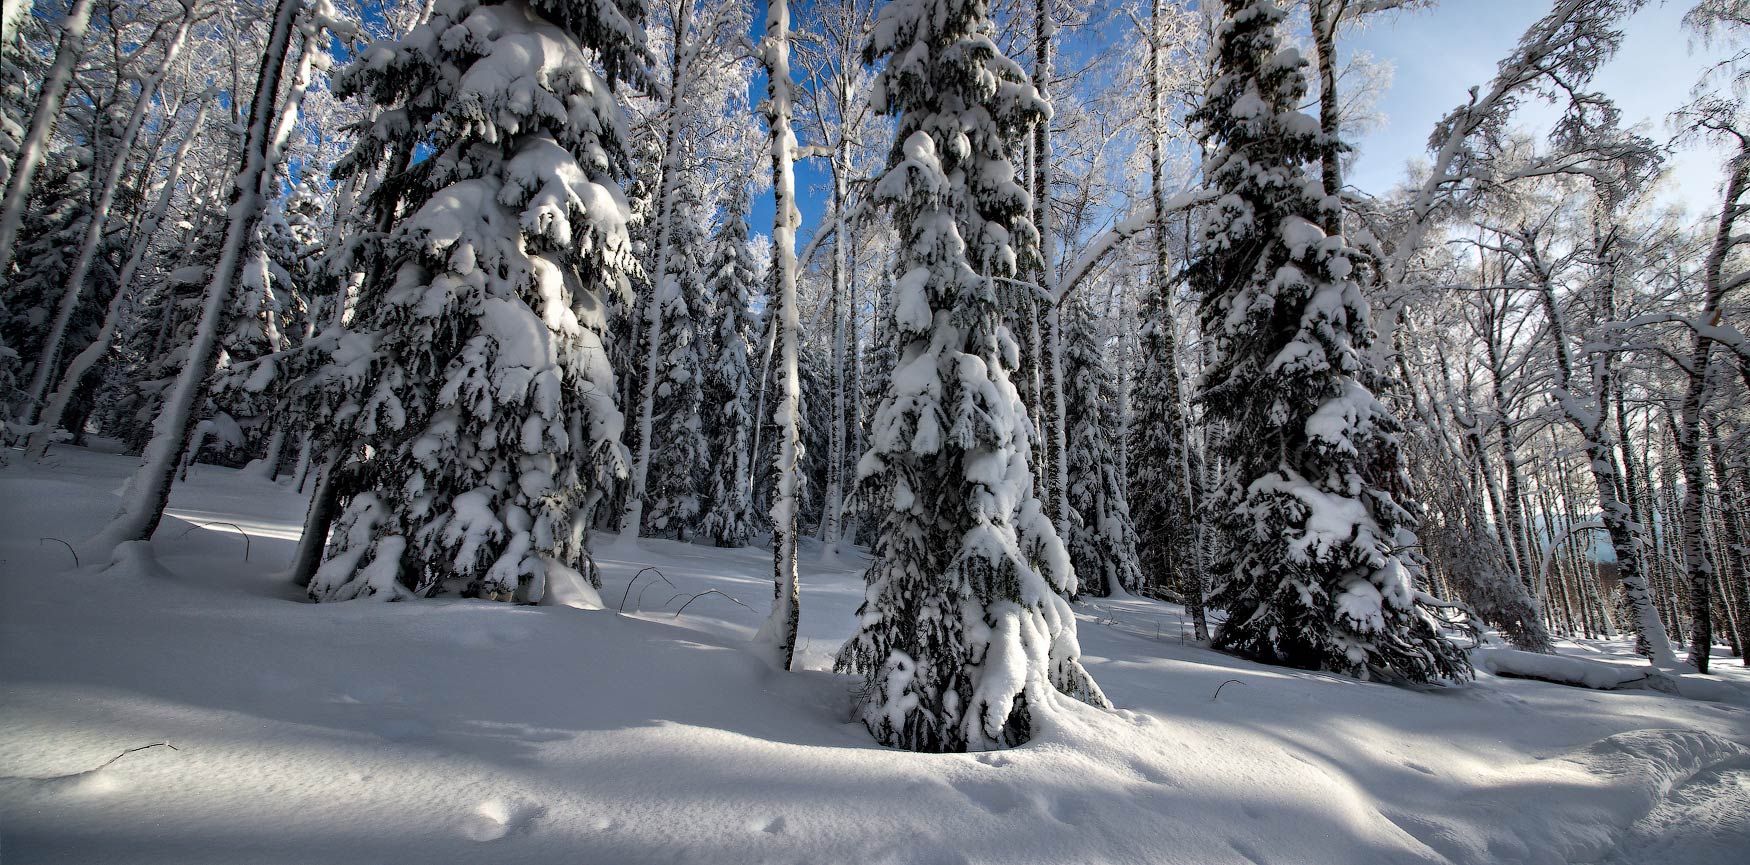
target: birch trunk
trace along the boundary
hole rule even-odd
[[[1713,425],[1713,440],[1709,451],[1716,480],[1720,490],[1722,542],[1725,561],[1730,567],[1722,582],[1736,608],[1735,633],[1743,665],[1750,666],[1750,550],[1747,545],[1743,516],[1750,511],[1750,487],[1741,471],[1735,476],[1730,473],[1723,452],[1722,431]]]
[[[97,338],[70,361],[38,422],[39,428],[31,434],[26,451],[27,460],[40,460],[46,452],[53,429],[60,423],[68,405],[83,378],[111,348],[131,290],[131,285],[171,204],[187,156],[196,137],[195,131],[201,129],[211,105],[210,93],[202,102],[183,140],[174,155],[158,199],[142,224],[129,255],[120,273],[116,292],[109,304]]]
[[[1334,201],[1338,200],[1342,187],[1341,172],[1340,114],[1337,93],[1335,33],[1342,10],[1342,0],[1312,0],[1309,7],[1320,85],[1320,125],[1324,140],[1320,145],[1321,175],[1324,194]],[[1340,206],[1326,210],[1322,226],[1328,235],[1342,234],[1342,210]]]
[[[1617,563],[1618,575],[1633,622],[1637,650],[1661,667],[1675,666],[1676,660],[1664,624],[1659,619],[1641,566],[1640,541],[1629,510],[1619,496],[1610,437],[1601,412],[1583,406],[1574,391],[1572,358],[1565,316],[1554,295],[1554,289],[1546,271],[1533,260],[1535,287],[1549,321],[1556,358],[1557,382],[1554,395],[1564,415],[1584,440],[1586,457],[1594,482],[1602,521],[1611,540]]]
[[[655,391],[661,364],[664,334],[663,307],[667,299],[673,250],[673,226],[679,183],[679,156],[682,147],[681,102],[689,73],[685,46],[692,0],[681,0],[677,15],[671,61],[672,72],[668,99],[665,150],[660,168],[658,216],[657,263],[643,315],[647,348],[644,374],[638,393],[638,444],[630,474],[625,506],[619,526],[619,543],[629,543],[641,534],[653,435]]]
[[[1695,330],[1679,427],[1675,434],[1684,484],[1681,509],[1690,611],[1689,661],[1700,673],[1708,673],[1711,646],[1713,566],[1703,542],[1705,517],[1703,509],[1708,468],[1701,439],[1702,408],[1707,387],[1713,342],[1698,325]],[[1729,255],[1739,240],[1733,237],[1750,173],[1750,145],[1743,145],[1728,163],[1728,182],[1715,236],[1704,270],[1705,296],[1697,324],[1711,328],[1720,324],[1727,285],[1723,270]]]
[[[0,209],[0,275],[7,273],[16,249],[17,236],[35,177],[42,162],[55,127],[59,120],[62,106],[75,66],[85,53],[83,45],[94,0],[75,0],[62,23],[62,33],[55,59],[38,92],[38,102],[25,140],[21,143]]]
[[[780,438],[775,467],[772,544],[774,560],[774,605],[756,640],[769,649],[771,661],[781,670],[792,668],[799,621],[799,582],[797,566],[798,479],[802,449],[800,430],[800,386],[798,366],[799,322],[795,233],[801,221],[795,200],[793,162],[796,140],[792,127],[793,85],[789,65],[789,0],[769,0],[765,35],[761,52],[768,78],[766,109],[774,188],[773,283],[776,289],[774,328],[780,363],[779,401],[773,418],[778,426]]]
[[[829,469],[822,528],[822,557],[827,560],[836,556],[842,530],[846,438],[845,421],[846,402],[845,319],[848,312],[847,293],[847,223],[845,209],[848,204],[846,173],[849,169],[846,158],[847,131],[844,127],[847,96],[840,77],[839,100],[841,121],[838,139],[832,155],[833,201],[835,220],[832,311],[833,317],[832,355],[834,391],[834,414],[830,440]]]
[[[1066,406],[1063,382],[1062,321],[1059,303],[1048,307],[1045,333],[1051,406],[1048,425],[1052,454],[1050,462],[1050,502],[1058,536],[1069,537],[1069,504],[1068,499]],[[1034,129],[1034,193],[1035,223],[1041,240],[1039,286],[1047,297],[1057,298],[1057,245],[1053,221],[1051,179],[1053,155],[1049,120],[1043,120]],[[1052,64],[1051,38],[1055,31],[1048,0],[1035,0],[1035,59],[1033,81],[1041,99],[1050,104],[1049,88]],[[1072,597],[1080,593],[1074,578],[1068,583],[1067,594]]]
[[[1166,129],[1163,106],[1164,38],[1160,24],[1163,0],[1152,0],[1149,69],[1150,103],[1151,194],[1154,207],[1153,288],[1164,317],[1159,336],[1165,343],[1166,353],[1174,359],[1166,379],[1165,409],[1169,425],[1174,429],[1181,472],[1181,488],[1174,497],[1174,525],[1167,530],[1175,533],[1168,545],[1168,578],[1176,583],[1194,623],[1195,638],[1201,642],[1210,638],[1203,600],[1205,591],[1203,570],[1191,558],[1192,545],[1181,542],[1180,533],[1195,533],[1199,521],[1190,454],[1189,430],[1177,368],[1177,345],[1174,309],[1170,276],[1170,239],[1163,145]]]
[[[56,313],[45,338],[21,412],[21,423],[28,424],[35,420],[49,381],[60,355],[67,328],[83,297],[86,279],[107,225],[118,186],[150,107],[157,95],[158,88],[176,61],[194,21],[194,5],[185,3],[183,17],[165,49],[165,55],[152,75],[141,83],[140,93],[121,136],[114,142],[113,154],[72,267],[69,272]],[[126,294],[126,284],[117,286],[116,299]]]
[[[215,361],[218,333],[247,242],[259,224],[283,146],[272,134],[276,127],[283,127],[274,108],[296,16],[304,5],[298,0],[279,0],[254,92],[242,159],[227,215],[227,229],[220,255],[203,300],[201,320],[183,367],[171,387],[155,421],[153,435],[124,494],[123,505],[110,524],[86,545],[105,552],[126,542],[149,540],[162,517],[176,465],[188,444],[196,404]]]

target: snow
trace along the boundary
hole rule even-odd
[[[385,604],[309,604],[277,575],[291,555],[306,502],[285,487],[204,464],[178,485],[155,541],[122,546],[115,567],[73,559],[52,537],[74,540],[102,524],[131,459],[58,445],[47,464],[0,469],[0,586],[8,595],[0,619],[0,820],[8,862],[290,862],[1107,863],[1737,863],[1750,837],[1750,674],[1724,657],[1710,683],[1723,702],[1690,701],[1653,688],[1599,691],[1486,673],[1498,650],[1479,652],[1479,680],[1462,688],[1406,689],[1251,663],[1200,648],[1179,608],[1142,599],[1103,599],[1075,605],[1083,663],[1119,709],[1107,712],[1064,700],[1023,748],[979,754],[919,755],[878,748],[850,713],[854,678],[822,672],[854,625],[863,555],[847,551],[847,570],[826,570],[805,554],[798,673],[777,674],[747,648],[771,595],[771,553],[643,540],[637,560],[599,556],[605,583],[599,595],[580,579],[551,587],[543,607],[447,599]],[[1645,671],[1624,641],[1559,642],[1560,659]]]
[[[1490,649],[1477,652],[1475,658],[1478,667],[1496,675],[1520,677],[1603,690],[1627,687],[1644,686],[1654,671],[1645,667],[1631,667],[1576,657],[1535,653],[1509,649]]]

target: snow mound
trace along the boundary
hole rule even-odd
[[[1441,815],[1403,812],[1391,814],[1402,827],[1451,862],[1509,862],[1539,865],[1597,862],[1616,851],[1633,827],[1664,807],[1672,792],[1705,774],[1742,767],[1750,754],[1747,748],[1708,732],[1655,729],[1619,733],[1550,759],[1500,772],[1490,783],[1463,794],[1452,813]],[[1750,805],[1750,793],[1739,789],[1729,800]]]

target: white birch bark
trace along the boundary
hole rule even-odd
[[[142,223],[129,256],[120,272],[117,290],[108,307],[97,338],[70,361],[38,421],[38,429],[33,432],[27,445],[26,459],[40,460],[46,452],[53,431],[60,422],[81,380],[111,348],[131,291],[131,285],[172,202],[188,153],[211,107],[212,95],[210,91],[203,99],[186,135],[174,154],[158,198]]]
[[[1601,520],[1611,539],[1617,560],[1618,576],[1634,620],[1638,650],[1649,656],[1656,667],[1673,668],[1677,662],[1664,626],[1656,612],[1643,570],[1641,543],[1627,505],[1620,498],[1609,436],[1603,422],[1604,393],[1598,394],[1596,406],[1584,406],[1573,388],[1573,359],[1568,342],[1570,330],[1560,305],[1556,301],[1549,273],[1534,261],[1535,287],[1548,317],[1556,356],[1557,383],[1553,394],[1564,415],[1582,437],[1599,504]]]
[[[1704,543],[1704,499],[1709,471],[1702,437],[1701,420],[1713,344],[1704,328],[1717,326],[1721,323],[1728,282],[1723,271],[1729,256],[1744,239],[1734,236],[1737,221],[1745,209],[1743,199],[1750,184],[1750,145],[1740,138],[1739,150],[1727,164],[1727,184],[1716,230],[1704,270],[1704,299],[1693,338],[1692,353],[1686,371],[1686,387],[1680,411],[1680,424],[1676,437],[1684,483],[1681,510],[1690,611],[1689,663],[1702,673],[1709,672],[1712,624],[1712,592],[1715,568]]]
[[[1051,446],[1049,500],[1057,533],[1061,539],[1069,536],[1069,505],[1067,491],[1067,412],[1063,387],[1062,326],[1060,303],[1048,307],[1045,337],[1050,376],[1050,422],[1048,426]],[[1041,262],[1039,270],[1039,289],[1047,297],[1058,297],[1057,246],[1052,209],[1051,178],[1053,154],[1049,118],[1037,126],[1034,134],[1035,222],[1041,241]],[[1051,38],[1056,26],[1051,20],[1048,0],[1036,0],[1034,85],[1041,99],[1048,103],[1052,58]],[[1066,592],[1072,597],[1079,592],[1073,577]]]
[[[802,446],[800,432],[800,386],[798,366],[799,323],[795,234],[801,220],[795,200],[793,162],[796,140],[792,127],[793,85],[789,65],[789,0],[769,0],[765,36],[760,51],[768,77],[765,111],[768,124],[775,204],[773,234],[773,284],[776,289],[775,329],[780,363],[777,406],[773,416],[780,429],[773,502],[774,605],[757,638],[777,668],[787,670],[792,666],[799,620],[799,586],[797,564],[798,479]]]
[[[659,181],[657,265],[645,303],[643,319],[647,346],[644,372],[638,394],[638,445],[629,474],[625,506],[619,526],[619,543],[630,543],[641,533],[652,444],[655,391],[661,368],[664,334],[663,309],[672,292],[680,290],[673,284],[669,271],[673,258],[673,234],[680,177],[679,159],[682,148],[682,102],[690,74],[686,43],[692,0],[681,0],[675,27],[664,152]]]
[[[17,235],[33,183],[60,115],[62,104],[76,64],[84,54],[83,44],[89,23],[93,0],[75,0],[62,24],[62,34],[56,57],[39,90],[38,101],[29,130],[16,158],[0,211],[0,275],[7,272],[15,252]]]
[[[214,362],[220,328],[248,240],[259,225],[278,162],[283,157],[284,141],[271,136],[275,128],[290,128],[274,109],[296,17],[304,4],[299,0],[279,0],[252,100],[241,164],[227,215],[227,230],[218,261],[204,296],[200,323],[179,375],[170,388],[154,422],[154,430],[138,468],[124,490],[122,507],[103,531],[85,543],[88,548],[105,554],[125,542],[149,540],[162,517],[179,457],[187,448],[195,407]]]
[[[848,202],[846,175],[849,169],[847,154],[849,132],[845,127],[848,97],[841,73],[839,77],[838,97],[841,121],[838,138],[832,156],[833,191],[835,218],[832,313],[833,317],[832,353],[834,393],[834,409],[830,443],[829,470],[822,529],[822,557],[828,561],[836,557],[841,536],[844,500],[844,471],[846,463],[846,437],[845,422],[846,400],[846,331],[845,320],[849,313],[848,304],[847,226],[845,212]]]
[[[66,331],[84,295],[85,281],[107,226],[117,189],[149,109],[157,96],[158,88],[177,60],[195,17],[193,0],[185,0],[181,19],[156,70],[140,84],[140,92],[121,135],[113,144],[113,157],[103,177],[103,182],[72,267],[68,274],[56,312],[44,341],[21,411],[20,422],[29,425],[36,417],[46,389],[59,359]],[[125,286],[117,286],[117,297],[125,293]]]

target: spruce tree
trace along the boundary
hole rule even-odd
[[[411,153],[415,144],[431,151],[379,194],[400,196],[402,205],[385,244],[384,276],[359,299],[352,326],[360,332],[341,342],[327,371],[351,397],[335,417],[372,450],[332,531],[325,559],[308,588],[313,600],[426,596],[448,588],[496,600],[540,600],[550,579],[579,573],[594,583],[583,518],[611,476],[624,472],[623,423],[601,338],[608,299],[624,295],[633,260],[625,227],[630,213],[617,181],[625,169],[614,80],[638,72],[644,60],[638,0],[533,0],[527,3],[438,0],[430,19],[401,38],[376,42],[336,77],[338,94],[362,94],[384,108],[339,171],[370,171],[388,153]]]
[[[18,235],[18,246],[6,284],[6,315],[0,319],[0,342],[17,353],[17,384],[20,388],[37,377],[45,340],[92,217],[90,203],[93,165],[92,152],[74,145],[49,154],[39,174]],[[124,242],[120,235],[102,238],[96,252],[98,265],[86,277],[87,295],[79,300],[68,323],[63,345],[81,347],[95,337],[105,308],[116,289],[115,264]],[[92,406],[90,394],[83,390],[68,411],[67,428],[77,433]],[[43,375],[54,376],[65,363],[67,351],[53,353],[51,368]],[[35,416],[40,406],[15,405],[13,417]],[[20,393],[16,398],[28,401],[29,393]]]
[[[883,497],[868,504],[881,519],[857,634],[841,649],[837,667],[867,680],[861,719],[879,742],[915,751],[952,752],[1012,746],[1029,740],[1037,714],[1050,712],[1062,692],[1102,705],[1105,698],[1080,664],[1073,614],[1061,596],[1074,579],[1063,544],[1036,497],[1029,462],[1031,425],[1008,374],[1018,363],[1018,346],[1001,322],[996,282],[1037,261],[1038,233],[1027,217],[1028,199],[1010,157],[1022,137],[1050,111],[1020,68],[997,50],[985,0],[898,0],[884,7],[865,51],[865,61],[888,60],[872,88],[871,104],[899,118],[888,167],[872,191],[892,212],[903,250],[891,308],[897,360],[858,471],[865,489]]]
[[[696,174],[679,181],[669,238],[676,247],[665,259],[669,272],[657,280],[663,336],[654,397],[651,458],[644,520],[651,534],[685,539],[699,519],[710,466],[703,418],[705,374],[708,364],[703,327],[707,319],[706,263],[698,258],[708,247],[700,179]],[[696,161],[687,158],[681,165],[697,167]]]
[[[1117,387],[1113,374],[1106,363],[1090,309],[1077,298],[1065,312],[1064,357],[1066,396],[1066,464],[1071,527],[1066,542],[1081,593],[1102,597],[1139,588],[1140,576],[1136,537],[1115,446]]]
[[[1178,367],[1171,330],[1174,326],[1166,300],[1158,290],[1144,290],[1140,306],[1137,357],[1130,402],[1132,409],[1129,432],[1128,489],[1132,518],[1138,533],[1137,544],[1143,585],[1149,593],[1180,600],[1200,623],[1205,576],[1198,562],[1195,505],[1203,499],[1201,454],[1190,446],[1184,408],[1179,404]],[[1167,280],[1157,277],[1157,285]]]
[[[210,279],[222,239],[223,204],[204,190],[189,203],[190,213],[176,248],[165,263],[168,271],[160,282],[145,284],[136,301],[137,311],[133,327],[121,337],[118,363],[126,365],[125,381],[104,388],[105,407],[113,422],[105,428],[124,441],[130,450],[141,451],[152,437],[153,422],[165,394],[185,361],[200,317],[201,292]]]
[[[1421,561],[1409,551],[1416,542],[1398,420],[1370,392],[1368,305],[1357,284],[1362,257],[1320,227],[1327,209],[1339,207],[1306,168],[1320,159],[1324,143],[1316,120],[1298,111],[1306,96],[1305,62],[1295,50],[1281,48],[1278,28],[1286,13],[1272,0],[1227,0],[1215,48],[1216,74],[1196,115],[1213,147],[1204,165],[1205,181],[1219,196],[1207,217],[1191,277],[1201,296],[1199,317],[1215,354],[1200,383],[1200,399],[1224,433],[1218,445],[1228,467],[1215,518],[1226,536],[1227,551],[1217,565],[1211,602],[1228,612],[1213,644],[1247,656],[1292,666],[1421,681],[1466,678],[1470,670],[1464,654],[1437,631],[1433,618],[1417,604]]]
[[[750,337],[755,326],[749,304],[755,273],[748,238],[749,199],[745,182],[737,182],[733,190],[721,224],[712,245],[713,257],[707,272],[707,294],[715,309],[712,359],[706,372],[705,407],[711,459],[707,509],[700,522],[700,531],[721,547],[745,547],[753,530],[750,451],[753,422],[751,354]]]

